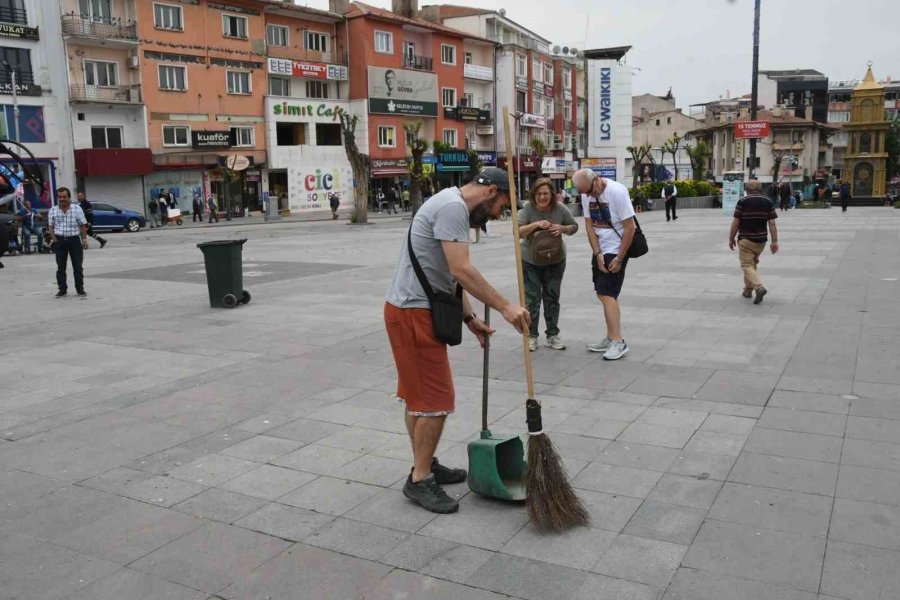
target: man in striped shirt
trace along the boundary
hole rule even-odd
[[[738,246],[740,263],[744,276],[743,297],[750,299],[755,292],[754,304],[760,304],[767,292],[761,281],[757,272],[757,265],[768,241],[767,228],[771,236],[771,250],[774,255],[779,249],[777,228],[775,222],[777,215],[774,204],[771,200],[762,194],[762,184],[756,179],[747,182],[745,190],[748,194],[737,202],[729,236],[729,246],[732,251]],[[739,240],[735,242],[736,235]]]
[[[57,262],[57,279],[58,289],[57,298],[67,295],[67,280],[66,269],[69,256],[71,259],[76,289],[78,296],[86,296],[83,281],[83,252],[87,247],[87,222],[84,213],[80,207],[71,203],[71,193],[68,188],[62,187],[57,189],[57,196],[58,204],[50,209],[48,216],[48,229]]]

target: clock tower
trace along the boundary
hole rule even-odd
[[[854,202],[876,199],[880,202],[885,193],[886,181],[886,166],[888,155],[886,149],[886,139],[890,125],[885,112],[885,89],[875,81],[870,62],[865,77],[852,93],[850,121],[844,125],[844,130],[848,132],[848,147],[845,159],[845,180],[849,181]]]

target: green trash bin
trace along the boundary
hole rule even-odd
[[[237,240],[223,240],[200,243],[196,246],[203,251],[210,303],[211,307],[233,308],[239,303],[247,304],[251,298],[250,293],[243,289],[242,260],[242,247],[246,239]]]

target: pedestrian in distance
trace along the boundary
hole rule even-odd
[[[404,188],[401,194],[401,207],[403,211],[410,211],[411,196],[409,188]]]
[[[729,235],[729,247],[733,252],[736,246],[739,250],[739,258],[744,280],[742,296],[749,299],[755,295],[754,304],[760,304],[768,293],[758,274],[758,266],[760,258],[771,235],[771,248],[772,254],[778,253],[779,248],[777,227],[775,221],[778,216],[774,206],[770,199],[762,195],[762,184],[756,179],[748,181],[745,189],[747,194],[737,202]]]
[[[23,200],[23,208],[17,212],[17,219],[21,224],[21,231],[24,251],[30,254],[31,242],[31,236],[34,235],[37,241],[37,253],[44,253],[43,232],[43,227],[38,223],[42,220],[39,212],[33,209],[30,200]]]
[[[397,186],[394,186],[389,190],[387,199],[388,203],[387,210],[388,213],[393,212],[394,214],[398,214],[397,205],[400,201],[400,197]]]
[[[381,212],[381,211],[385,204],[385,193],[380,187],[376,192],[376,212]]]
[[[99,242],[102,250],[108,242],[93,231],[94,220],[95,219],[93,206],[87,198],[84,192],[79,191],[77,194],[78,205],[82,210],[88,223],[88,236],[93,238]]]
[[[848,207],[849,201],[852,199],[850,186],[848,182],[845,181],[840,184],[839,190],[839,194],[841,203],[842,212],[846,212]]]
[[[587,345],[590,352],[602,353],[605,360],[618,360],[628,352],[628,347],[621,333],[621,313],[618,298],[622,289],[628,260],[627,254],[633,240],[636,229],[634,211],[627,188],[622,184],[602,177],[588,169],[581,169],[574,174],[573,181],[582,197],[582,207],[585,220],[586,232],[592,253],[591,267],[594,290],[603,307],[606,326],[606,337],[600,342]]]
[[[338,220],[338,211],[340,204],[340,200],[338,196],[335,192],[331,192],[329,195],[330,206],[333,218],[333,220]]]
[[[427,510],[438,513],[451,513],[459,509],[458,503],[443,490],[442,485],[466,481],[466,470],[447,468],[434,457],[447,416],[455,410],[455,395],[447,348],[448,343],[459,343],[464,323],[484,347],[484,340],[495,331],[473,312],[469,294],[497,311],[520,333],[528,329],[530,318],[526,309],[509,301],[490,285],[469,260],[468,229],[479,227],[489,219],[497,219],[510,201],[508,176],[502,169],[487,167],[462,188],[450,187],[435,195],[417,211],[401,247],[400,254],[384,306],[384,320],[398,374],[397,396],[406,406],[405,422],[413,450],[414,464],[403,487],[404,495]],[[459,320],[436,318],[432,303],[443,300],[442,305],[449,307],[444,295],[460,298]]]
[[[218,213],[217,215],[218,207],[216,201],[215,195],[211,194],[209,197],[207,202],[209,213],[208,223],[216,222],[217,223],[219,222]]]
[[[545,324],[546,345],[552,349],[563,350],[567,347],[560,336],[559,321],[561,286],[566,266],[566,249],[562,237],[574,235],[579,227],[571,213],[562,202],[559,194],[554,197],[552,190],[552,181],[548,178],[539,178],[530,191],[529,200],[518,213],[524,276],[526,303],[531,319],[529,345],[531,351],[537,350],[540,309],[543,302]]]
[[[158,202],[160,211],[160,215],[163,227],[168,225],[168,213],[169,205],[167,199],[168,194],[164,192],[161,192],[158,198]]]
[[[159,203],[157,198],[152,198],[148,203],[148,210],[150,218],[150,228],[161,227],[160,216],[159,218],[160,208]]]
[[[786,182],[782,182],[779,188],[780,210],[784,211],[787,210],[790,203],[791,193],[791,188],[790,184]]]
[[[59,298],[67,295],[67,263],[71,260],[76,290],[79,296],[86,296],[83,274],[83,252],[88,246],[87,237],[88,223],[81,206],[71,204],[71,193],[69,188],[61,187],[57,189],[57,205],[51,208],[48,214],[48,229],[51,240],[51,244],[56,255],[57,269],[56,275],[58,291],[55,297]]]
[[[203,216],[204,208],[202,199],[200,194],[194,194],[192,208],[192,222],[203,222]]]
[[[670,211],[672,220],[677,220],[676,207],[677,209],[677,196],[678,192],[676,187],[671,178],[669,178],[663,187],[661,194],[661,199],[665,201],[666,221],[670,222]]]

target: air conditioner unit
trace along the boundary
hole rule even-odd
[[[133,69],[140,69],[140,58],[138,55],[128,56],[128,68]]]

